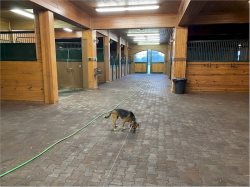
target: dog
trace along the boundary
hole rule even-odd
[[[136,119],[134,114],[133,113],[133,112],[122,109],[116,109],[112,110],[106,117],[105,115],[105,118],[109,118],[111,115],[112,121],[112,126],[114,131],[117,127],[116,122],[119,117],[122,119],[122,126],[124,130],[124,126],[126,122],[129,122],[130,124],[130,128],[133,129],[134,134],[136,130],[136,128],[140,127],[139,126],[139,123],[136,122]]]

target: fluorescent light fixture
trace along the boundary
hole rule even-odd
[[[136,11],[151,10],[158,9],[159,7],[159,5],[146,5],[148,6],[144,5],[146,6],[136,6],[120,7],[110,7],[96,8],[96,11],[99,12],[114,12],[129,11]]]
[[[147,40],[156,39],[160,39],[160,36],[150,36],[146,37],[136,37],[132,38],[135,40]]]
[[[67,28],[63,28],[64,31],[68,32],[72,32],[74,30]]]
[[[161,43],[157,42],[139,42],[138,45],[159,45]]]
[[[11,9],[11,11],[15,13],[29,18],[34,19],[35,18],[34,14],[28,12],[20,9]]]
[[[160,41],[160,38],[150,39],[151,38],[147,39],[135,39],[132,41],[143,41],[147,42],[156,41]]]
[[[134,37],[139,36],[159,36],[159,33],[128,33],[127,36],[136,36]]]

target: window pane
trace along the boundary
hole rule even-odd
[[[135,54],[134,59],[135,64],[137,62],[147,62],[147,51],[142,51],[140,52]]]
[[[164,62],[164,55],[165,57],[164,53],[162,53],[158,51],[152,51],[152,60],[153,64],[155,62]]]

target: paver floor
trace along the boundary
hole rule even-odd
[[[13,185],[78,186],[105,186],[110,185],[121,186],[167,186],[174,185],[178,186],[187,185],[224,186],[228,185],[249,186],[249,123],[248,109],[249,105],[248,94],[240,93],[207,93],[178,95],[170,93],[170,81],[163,75],[146,75],[136,74],[110,83],[101,85],[99,89],[95,90],[61,94],[59,103],[54,105],[46,105],[16,102],[1,102],[1,163],[0,167],[1,173],[29,159],[57,140],[75,131],[83,126],[96,116],[110,109],[120,103],[119,107],[133,111],[141,125],[139,130],[134,134],[127,131],[111,132],[111,119],[99,118],[91,125],[74,136],[59,144],[31,163],[1,178],[1,185]]]

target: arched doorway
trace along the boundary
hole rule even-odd
[[[149,74],[154,73],[163,73],[164,63],[165,58],[165,54],[159,51],[149,49],[147,50],[141,51],[137,53],[134,54],[135,69],[135,73],[145,73]]]

